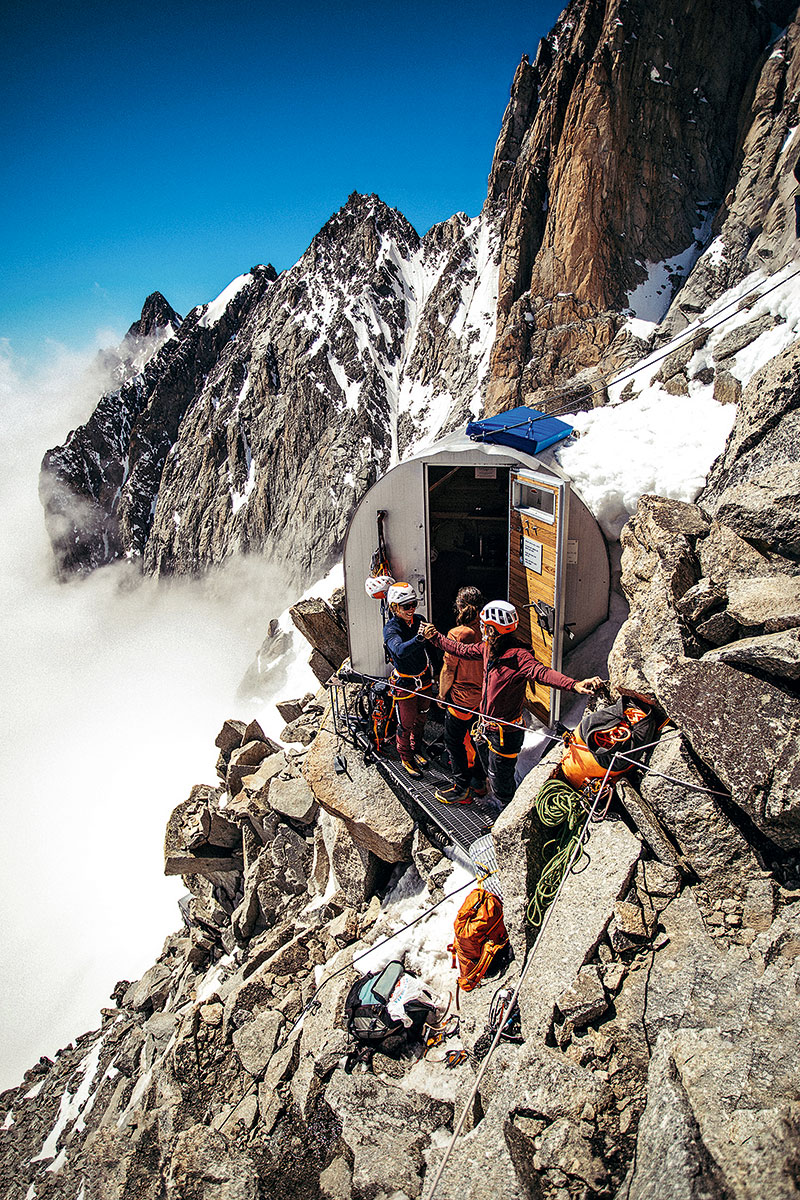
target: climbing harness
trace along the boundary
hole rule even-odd
[[[402,673],[395,668],[389,676],[389,681],[396,699],[407,699],[414,695],[425,696],[432,689],[434,682],[433,673],[429,664],[419,675],[410,675]],[[411,681],[410,686],[401,681]]]

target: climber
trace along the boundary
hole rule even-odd
[[[397,582],[388,588],[387,600],[391,614],[383,629],[384,644],[394,669],[389,679],[396,702],[397,722],[396,744],[403,768],[413,778],[421,778],[421,770],[429,764],[424,743],[424,731],[431,700],[427,695],[414,694],[432,691],[434,679],[432,669],[420,630],[423,623],[416,611],[418,598],[414,588],[406,582]],[[411,690],[403,691],[402,684]]]
[[[439,679],[439,700],[448,701],[444,723],[444,740],[450,761],[452,776],[451,786],[440,788],[435,794],[437,799],[444,803],[469,804],[474,797],[482,797],[487,793],[486,773],[479,756],[475,754],[471,768],[468,761],[467,738],[475,719],[473,714],[480,706],[483,677],[483,664],[481,660],[463,659],[446,652]],[[477,588],[466,585],[458,590],[455,602],[457,625],[448,632],[447,637],[459,643],[480,644],[481,636],[478,614],[486,601]]]
[[[521,723],[527,681],[588,695],[598,689],[602,682],[597,676],[577,681],[545,666],[536,659],[531,648],[514,636],[519,620],[515,607],[505,600],[489,602],[480,612],[481,644],[468,644],[444,637],[430,623],[421,623],[421,634],[441,649],[459,658],[483,660],[484,672],[479,718],[474,734],[478,750],[488,775],[493,797],[501,809],[513,798],[516,787],[514,775],[516,763],[524,738],[524,730]]]

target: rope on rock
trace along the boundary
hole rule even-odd
[[[599,376],[601,383],[585,394],[573,398],[567,403],[519,425],[533,424],[537,421],[574,411],[576,402],[584,402],[605,390],[607,386],[624,383],[642,371],[653,367],[677,351],[683,349],[708,334],[712,330],[738,315],[742,300],[781,273],[781,269],[771,273],[765,279],[757,281],[714,313],[697,321],[697,327],[682,331],[662,347],[659,352],[647,354],[632,367],[620,374],[609,373]],[[791,281],[800,274],[800,268],[796,268],[784,278],[773,284],[758,296],[756,300],[762,300],[773,291]],[[519,426],[508,426],[513,429]],[[734,308],[733,312],[726,311]]]
[[[528,952],[519,978],[508,1006],[508,1012],[512,1011],[517,1003],[525,979],[534,959],[535,953],[554,910],[562,888],[581,852],[584,835],[588,833],[589,828],[604,791],[609,775],[616,761],[616,754],[612,759],[588,813],[581,832],[552,901],[546,912],[535,941]],[[465,1103],[460,1117],[436,1174],[426,1200],[433,1200],[442,1176],[458,1137],[462,1130],[494,1052],[501,1039],[504,1024],[500,1021],[491,1045],[484,1059],[472,1089]]]
[[[526,919],[535,929],[541,925],[546,911],[554,900],[568,867],[577,865],[585,851],[583,848],[588,837],[588,823],[579,831],[582,813],[578,793],[567,783],[558,779],[552,779],[545,782],[535,799],[535,810],[541,825],[547,828],[560,829],[556,837],[545,843],[542,853],[546,862],[526,911]],[[579,852],[573,860],[576,848]]]

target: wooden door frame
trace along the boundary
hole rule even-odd
[[[513,521],[515,512],[519,518],[520,538],[525,536],[525,516],[532,524],[537,518],[527,514],[514,504],[514,486],[517,481],[528,482],[554,493],[556,498],[554,520],[549,522],[543,514],[538,518],[538,524],[553,527],[555,534],[554,542],[553,587],[554,631],[548,648],[544,636],[533,637],[533,629],[540,630],[529,608],[519,615],[524,634],[530,630],[530,641],[538,658],[543,647],[549,649],[549,661],[544,664],[560,671],[562,662],[565,613],[565,589],[562,577],[569,516],[569,482],[556,476],[519,463],[509,472],[509,506],[508,593],[511,600],[512,565],[520,562],[521,549],[515,553],[512,542],[515,532]],[[528,706],[539,719],[552,726],[559,719],[561,694],[559,689],[540,689],[538,699],[535,687],[529,685],[527,696]],[[523,567],[523,578],[527,579],[530,571]],[[546,703],[542,695],[543,691],[550,693]]]

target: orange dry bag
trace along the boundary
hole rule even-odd
[[[458,961],[459,973],[458,985],[464,991],[472,990],[482,981],[497,954],[508,945],[509,940],[504,923],[502,902],[498,897],[479,886],[469,893],[458,912],[454,922],[454,942],[447,948],[453,955],[453,967]]]

